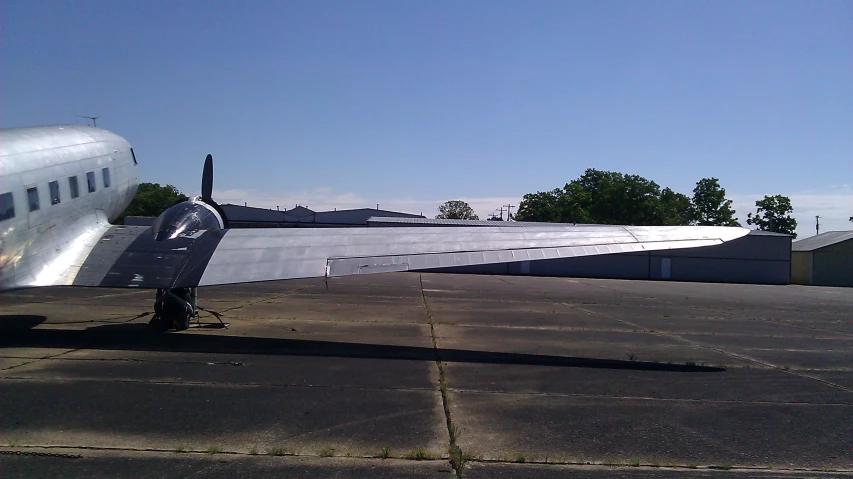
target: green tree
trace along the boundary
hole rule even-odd
[[[662,189],[654,182],[636,175],[587,169],[582,176],[559,189],[525,195],[520,205],[516,219],[522,221],[541,221],[567,223],[615,224],[632,225],[691,225],[692,213],[689,198],[668,188]]]
[[[461,200],[450,200],[439,206],[438,209],[440,214],[436,215],[435,219],[453,219],[478,220],[479,218],[475,213],[468,203]]]
[[[734,216],[735,212],[731,207],[732,201],[725,198],[725,189],[721,187],[717,178],[704,178],[697,182],[694,192],[693,201],[694,219],[698,225],[707,226],[740,226],[740,224]]]
[[[515,219],[519,221],[550,222],[572,222],[562,220],[559,203],[564,191],[558,189],[547,192],[541,192],[526,194],[523,198],[515,215]]]
[[[797,236],[795,232],[797,225],[797,220],[789,215],[793,210],[789,197],[780,195],[765,196],[764,199],[756,201],[757,211],[755,215],[748,213],[747,223],[751,225],[756,225],[761,230],[789,234]]]
[[[187,199],[178,189],[171,185],[162,186],[155,183],[140,183],[134,198],[128,207],[116,222],[120,224],[126,216],[157,216],[164,211],[179,201]]]
[[[665,226],[674,226],[695,224],[693,204],[690,198],[683,194],[675,192],[668,187],[661,190],[660,201],[660,206],[661,210],[659,215],[661,219],[659,224]]]

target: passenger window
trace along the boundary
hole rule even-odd
[[[86,175],[87,176],[88,190],[89,193],[92,193],[96,191],[96,181],[94,172],[87,172]]]
[[[77,198],[79,195],[79,189],[78,180],[77,176],[72,176],[68,178],[70,190],[71,198]]]
[[[15,213],[14,204],[12,193],[5,193],[0,196],[0,221],[13,218],[15,217]]]
[[[32,212],[36,211],[40,209],[39,199],[37,187],[32,187],[27,189],[27,193],[29,204],[29,211]]]
[[[60,196],[60,192],[59,188],[58,181],[51,181],[49,184],[49,188],[51,200],[51,205],[55,205],[61,203]]]
[[[130,151],[131,152],[134,164],[134,165],[138,165],[138,163],[133,148],[131,148]]]
[[[110,187],[111,182],[110,179],[110,173],[109,168],[103,168],[102,170],[103,182],[105,188]]]

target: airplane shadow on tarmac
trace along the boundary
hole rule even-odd
[[[308,340],[217,335],[169,334],[155,331],[142,323],[99,325],[84,330],[32,329],[46,320],[45,316],[25,315],[0,315],[0,348],[16,347],[121,350],[179,352],[331,357],[453,362],[468,363],[527,365],[673,372],[724,372],[724,368],[636,361],[466,350]]]

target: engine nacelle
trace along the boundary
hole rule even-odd
[[[176,204],[165,211],[156,219],[152,227],[152,231],[156,240],[161,241],[168,240],[183,236],[190,236],[200,231],[220,229],[224,228],[225,224],[222,217],[215,207],[199,200],[193,199]]]

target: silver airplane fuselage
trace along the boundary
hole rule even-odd
[[[92,247],[134,198],[138,184],[138,171],[136,158],[131,146],[124,138],[102,129],[76,125],[0,129],[0,290],[47,285],[70,284]]]

